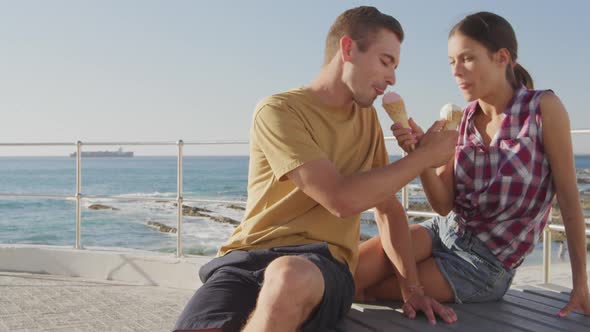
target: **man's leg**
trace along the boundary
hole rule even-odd
[[[325,287],[323,275],[318,267],[306,258],[294,256],[284,256],[276,259],[270,263],[265,272],[263,285],[259,295],[256,307],[243,331],[248,332],[277,331],[296,331],[310,315],[322,299]]]
[[[242,327],[255,306],[257,297],[260,289],[259,282],[254,275],[250,265],[257,263],[252,261],[252,257],[247,252],[235,251],[224,256],[215,258],[201,268],[203,284],[189,301],[177,321],[174,331],[239,331]]]
[[[380,237],[377,236],[362,243],[359,249],[359,262],[354,276],[356,289],[355,299],[360,300],[370,299],[370,297],[366,297],[365,290],[395,275],[394,267],[382,248]],[[431,257],[432,253],[432,237],[424,227],[414,224],[410,226],[410,233],[412,241],[414,254],[417,263],[421,262]]]

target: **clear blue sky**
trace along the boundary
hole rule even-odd
[[[247,140],[253,107],[264,96],[306,84],[314,78],[322,63],[324,38],[335,17],[347,8],[370,3],[402,22],[407,37],[403,45],[397,85],[392,88],[403,96],[410,112],[419,123],[426,126],[436,119],[441,105],[447,102],[465,105],[451,75],[447,57],[447,34],[451,26],[467,14],[482,10],[493,11],[507,18],[515,28],[519,42],[519,61],[531,72],[538,88],[552,88],[561,97],[569,112],[573,128],[590,128],[589,110],[584,101],[588,92],[590,45],[589,4],[585,1],[365,1],[138,1],[103,0],[99,1],[59,1],[0,1],[0,111],[0,142],[63,141],[150,141]],[[0,155],[63,155],[72,148],[0,148]],[[247,154],[247,146],[220,147],[187,147],[187,154]],[[590,153],[590,136],[574,140],[576,153]],[[173,154],[174,147],[153,149],[131,148],[140,154]],[[382,125],[388,135],[389,119],[381,112]],[[400,152],[389,144],[391,155]]]

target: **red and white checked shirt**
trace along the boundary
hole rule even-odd
[[[459,130],[460,134],[456,148],[454,177],[455,193],[454,207],[460,232],[467,230],[482,240],[496,257],[508,268],[514,268],[520,265],[527,254],[531,252],[538,241],[546,224],[555,193],[552,181],[552,173],[543,148],[541,118],[539,102],[543,91],[528,90],[523,87],[516,91],[504,114],[504,118],[498,131],[492,139],[489,147],[484,144],[482,137],[474,125],[474,115],[478,107],[477,101],[472,103],[466,108]]]

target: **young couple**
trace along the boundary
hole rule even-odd
[[[438,121],[425,132],[411,120],[411,129],[391,127],[401,147],[410,153],[402,159],[390,164],[373,101],[394,83],[404,32],[398,21],[372,7],[363,6],[342,12],[331,27],[326,40],[324,65],[315,79],[306,86],[266,98],[256,106],[251,129],[247,208],[244,219],[214,259],[199,270],[203,283],[177,320],[176,331],[322,331],[335,327],[349,309],[353,299],[403,299],[405,314],[412,319],[421,310],[433,324],[437,315],[448,324],[458,320],[454,311],[440,302],[470,303],[500,299],[509,287],[517,267],[533,249],[545,228],[553,198],[557,195],[567,233],[572,267],[573,287],[569,304],[558,313],[563,316],[576,309],[590,316],[590,297],[587,284],[584,222],[578,196],[568,116],[558,97],[551,90],[533,90],[531,77],[517,61],[517,44],[514,30],[504,18],[486,11],[467,16],[455,25],[449,33],[448,52],[452,73],[465,99],[469,102],[458,131],[441,131],[445,121]],[[408,225],[407,216],[394,194],[419,175],[432,209],[442,215],[419,225]],[[359,245],[360,212],[374,207],[379,236]]]

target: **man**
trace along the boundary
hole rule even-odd
[[[405,213],[394,194],[427,168],[442,165],[451,158],[457,137],[456,132],[439,132],[440,123],[425,135],[416,151],[402,160],[388,165],[388,157],[373,101],[395,82],[395,70],[398,65],[403,31],[398,21],[372,7],[358,7],[342,13],[332,26],[326,40],[325,62],[318,76],[308,86],[269,97],[259,103],[254,114],[250,140],[250,162],[247,205],[244,220],[220,251],[218,256],[199,271],[204,284],[189,302],[177,323],[176,330],[222,331],[324,331],[334,327],[349,309],[354,295],[353,273],[357,267],[360,213],[374,206],[385,250],[396,267],[407,303],[417,310],[422,310],[432,316],[432,309],[448,321],[453,320],[450,310],[424,295],[419,284]]]

